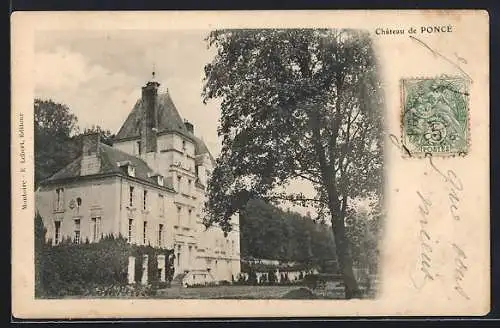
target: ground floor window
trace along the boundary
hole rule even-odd
[[[147,221],[144,221],[143,224],[143,244],[146,245],[147,245]]]
[[[54,242],[56,245],[60,243],[60,235],[61,221],[55,221],[55,229],[54,238]]]
[[[80,244],[81,239],[80,232],[80,219],[75,219],[74,222],[74,227],[73,242],[76,244]]]
[[[158,237],[158,246],[161,247],[162,245],[162,239],[164,226],[163,224],[159,224]]]
[[[178,245],[177,248],[177,266],[180,266],[181,254],[181,245]]]
[[[133,226],[133,219],[129,219],[128,226],[128,242],[130,243],[132,242]]]
[[[99,241],[101,234],[101,217],[95,217],[91,218],[91,225],[92,241],[95,242]]]

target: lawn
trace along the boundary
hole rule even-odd
[[[156,295],[152,296],[124,296],[120,297],[114,296],[95,296],[69,295],[62,298],[67,299],[81,299],[124,298],[131,299],[129,298],[168,299],[343,299],[344,295],[342,288],[330,288],[312,291],[302,286],[245,286],[233,285],[231,286],[199,287],[190,288],[176,287],[167,288],[158,290]],[[364,296],[370,298],[370,296],[366,295]]]
[[[231,286],[202,287],[198,288],[187,288],[175,287],[159,290],[157,294],[154,298],[169,299],[280,299],[287,293],[303,288],[299,286],[236,286]],[[315,294],[319,298],[324,298],[324,297],[336,299],[342,298],[344,292],[335,290],[331,290],[327,293],[322,295]]]
[[[297,286],[217,286],[213,287],[209,287],[187,288],[175,287],[159,290],[155,298],[176,299],[214,299],[221,298],[254,299],[278,299],[288,292],[300,288]]]

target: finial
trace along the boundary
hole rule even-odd
[[[156,79],[155,78],[155,65],[153,62],[152,76],[152,80]]]

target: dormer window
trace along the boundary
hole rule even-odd
[[[118,162],[117,165],[124,170],[124,171],[128,176],[135,177],[136,171],[135,173],[135,168],[130,161],[124,161],[122,162]]]
[[[179,192],[181,191],[182,183],[182,178],[181,176],[177,176],[177,191]]]
[[[137,153],[140,155],[142,152],[142,146],[141,141],[137,141]]]
[[[160,186],[164,186],[164,178],[161,174],[155,173],[150,172],[149,174],[148,172],[148,177],[153,178],[154,181]]]

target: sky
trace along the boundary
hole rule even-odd
[[[204,67],[214,57],[214,51],[207,48],[207,44],[204,40],[209,31],[122,31],[53,31],[40,33],[36,36],[35,49],[35,73],[36,77],[35,96],[50,99],[67,105],[77,117],[81,128],[98,125],[116,134],[140,95],[142,86],[150,79],[153,68],[156,73],[156,80],[161,83],[160,92],[168,90],[181,115],[194,124],[196,134],[204,139],[214,156],[218,155],[220,148],[217,132],[217,124],[219,117],[218,103],[214,100],[204,106],[201,97]]]
[[[80,129],[97,125],[116,134],[127,117],[141,93],[141,87],[150,79],[154,68],[156,81],[161,83],[160,92],[168,90],[182,117],[194,124],[195,134],[203,139],[215,158],[220,152],[221,142],[217,135],[217,127],[220,113],[217,100],[203,104],[201,94],[203,86],[204,66],[211,61],[215,54],[215,49],[208,49],[205,39],[209,30],[177,31],[117,30],[113,31],[91,30],[37,32],[35,44],[35,96],[65,104],[77,116]],[[312,187],[300,182],[295,182],[286,189],[292,192],[312,193]],[[305,214],[309,211],[314,215],[314,210],[285,204],[283,207]]]

